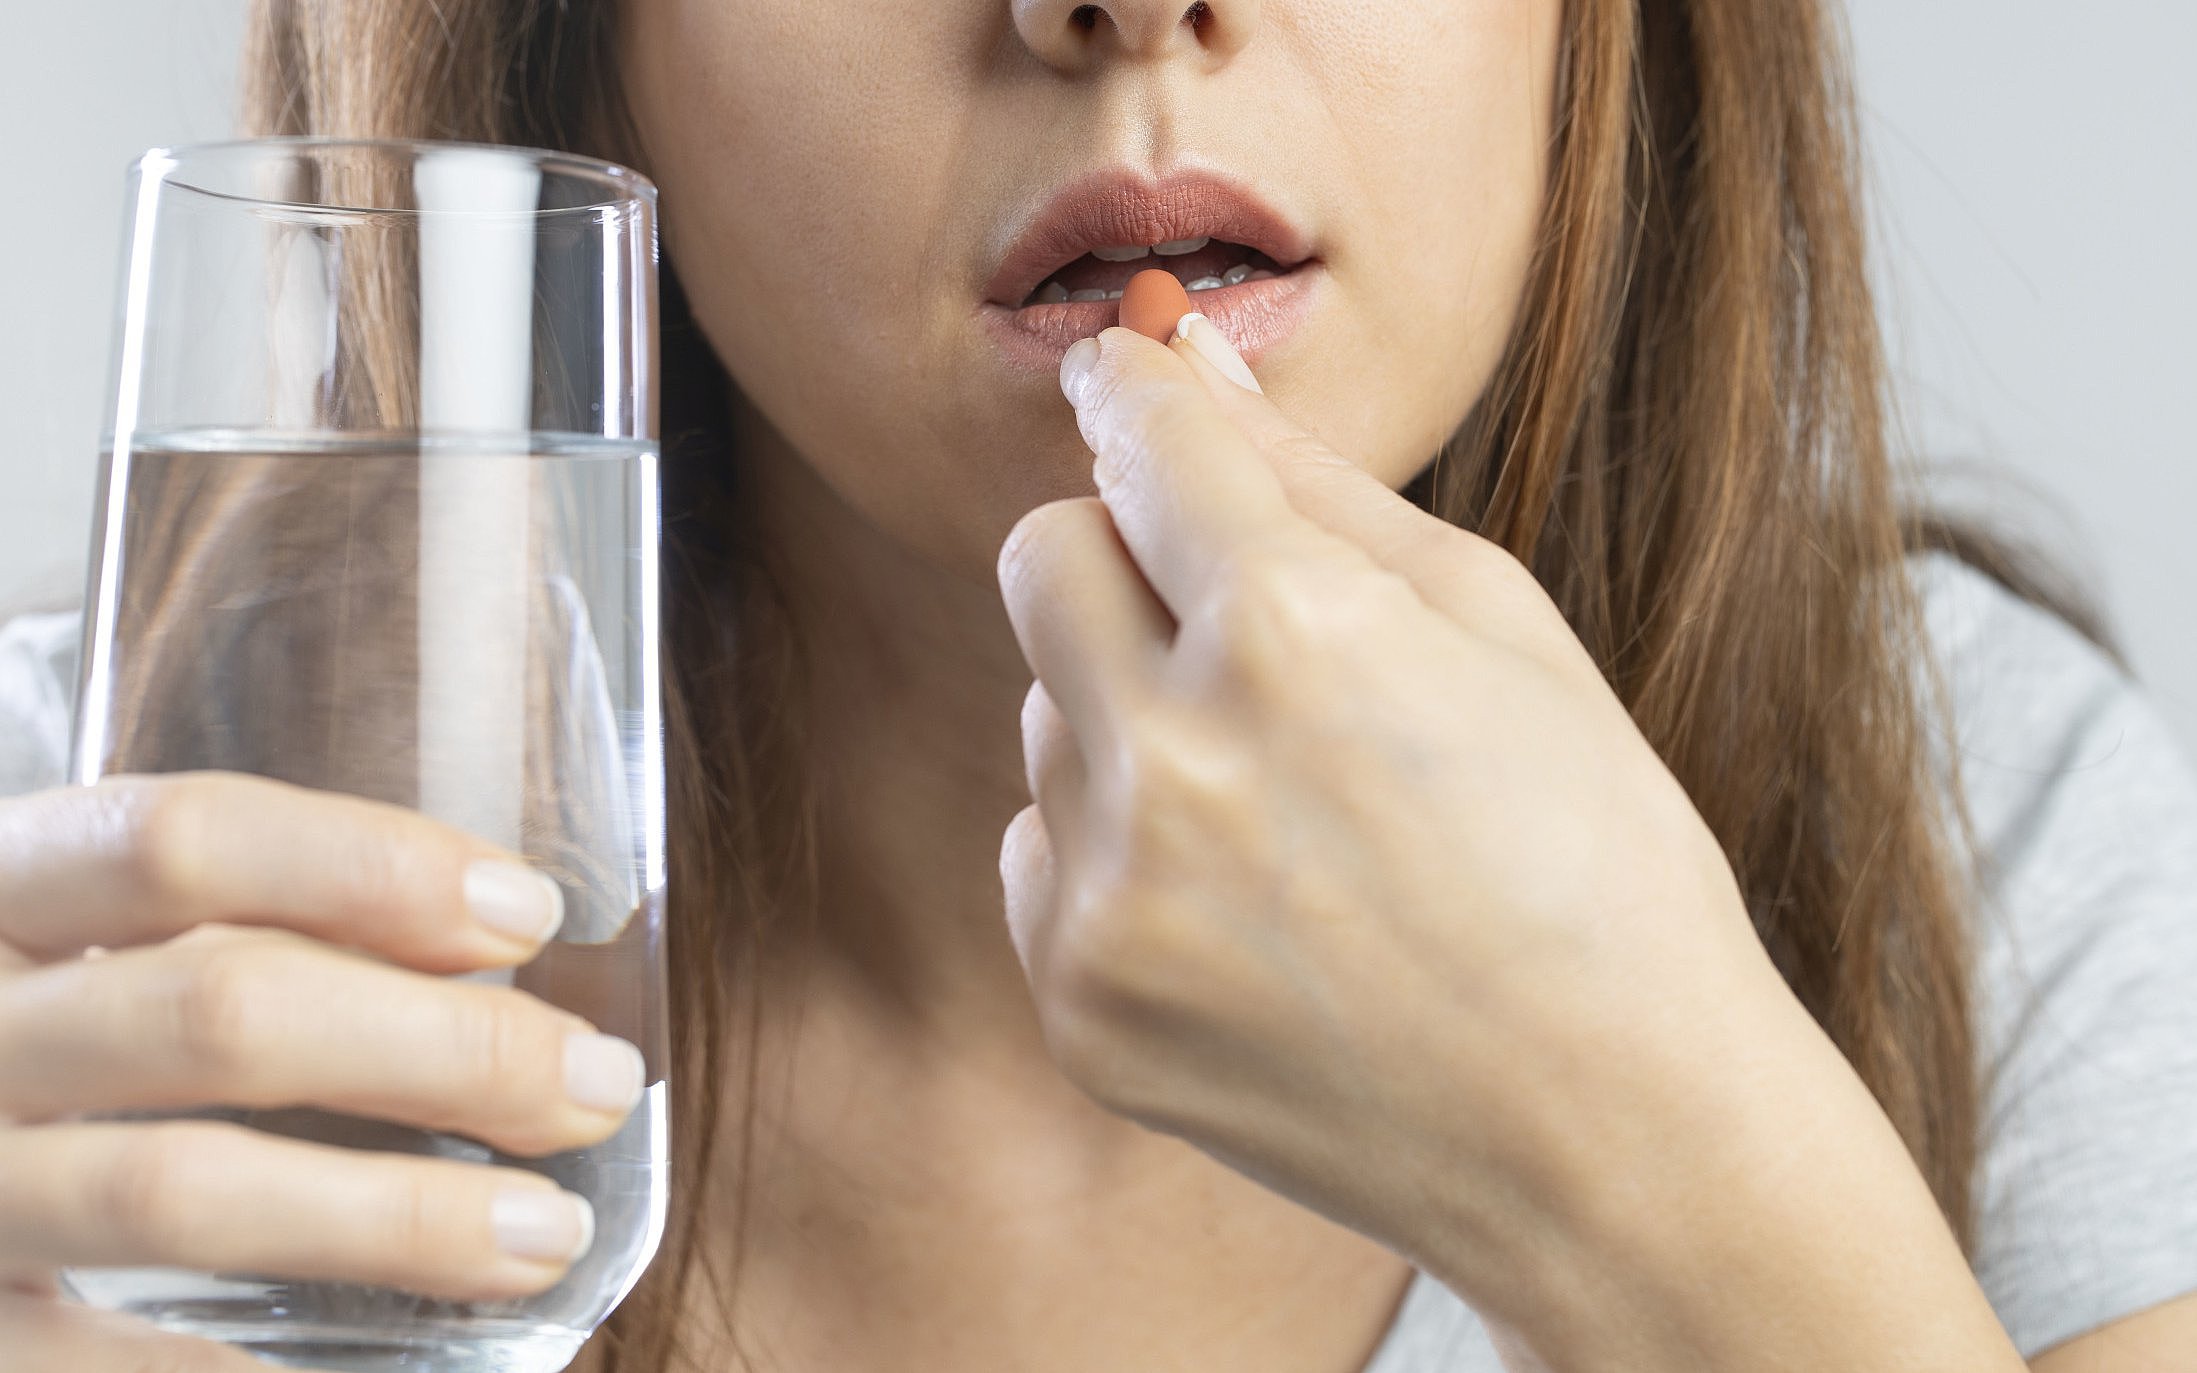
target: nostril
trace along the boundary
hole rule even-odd
[[[1082,31],[1089,32],[1095,28],[1104,7],[1094,4],[1083,4],[1076,7],[1070,14],[1071,23]],[[1181,22],[1189,23],[1194,31],[1211,16],[1208,0],[1194,0],[1185,13]]]

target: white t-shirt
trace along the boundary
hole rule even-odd
[[[1924,598],[1931,645],[1948,675],[1964,782],[1983,857],[1977,976],[1978,1040],[1996,1086],[1987,1099],[1976,1270],[1979,1282],[2025,1358],[2111,1321],[2197,1290],[2197,769],[2139,689],[2072,629],[1946,553],[1928,553],[1908,560]],[[80,620],[74,611],[18,617],[0,626],[0,795],[61,784]],[[1436,1281],[1419,1274],[1365,1373],[1502,1373],[1476,1314]]]

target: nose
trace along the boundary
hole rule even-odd
[[[1139,60],[1164,59],[1186,51],[1224,58],[1243,48],[1257,27],[1260,0],[1106,0],[1102,3],[1079,3],[1075,0],[1012,0],[1013,19],[1027,47],[1042,60],[1062,70],[1082,70],[1110,56]]]

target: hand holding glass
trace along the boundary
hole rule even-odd
[[[641,1102],[601,1144],[531,1157],[455,1132],[294,1102],[97,1113],[86,1120],[222,1120],[319,1146],[523,1167],[592,1203],[593,1243],[554,1286],[530,1296],[481,1301],[440,1299],[404,1289],[265,1273],[99,1268],[63,1270],[69,1296],[187,1333],[241,1344],[269,1361],[328,1369],[527,1373],[562,1368],[642,1274],[665,1225],[667,1100],[663,949],[664,809],[658,680],[654,187],[627,169],[574,156],[477,145],[276,138],[149,153],[133,167],[108,450],[102,461],[71,779],[217,768],[394,803],[521,855],[561,891],[565,919],[555,938],[522,967],[447,975],[549,1003],[639,1047],[645,1064]]]

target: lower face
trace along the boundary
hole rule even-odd
[[[1068,340],[1113,323],[1110,300],[1054,300],[1062,292],[1105,290],[1136,268],[1168,266],[1246,353],[1269,396],[1300,423],[1398,489],[1422,469],[1479,398],[1507,340],[1525,284],[1545,197],[1562,0],[1263,0],[1238,12],[1231,42],[1211,45],[1181,27],[1162,51],[1125,53],[1106,25],[1084,33],[1065,4],[956,0],[921,7],[820,6],[788,0],[634,0],[620,9],[621,76],[642,144],[634,154],[662,188],[663,242],[700,325],[759,421],[875,530],[941,569],[988,583],[1007,529],[1036,503],[1091,492],[1090,458],[1054,376]],[[1188,164],[1238,178],[1309,232],[1315,257],[1267,279],[1227,281],[1247,255],[1227,244],[1120,265],[1083,260],[1054,286],[1010,306],[984,300],[1010,225],[1064,182],[1104,166],[1157,174]]]

